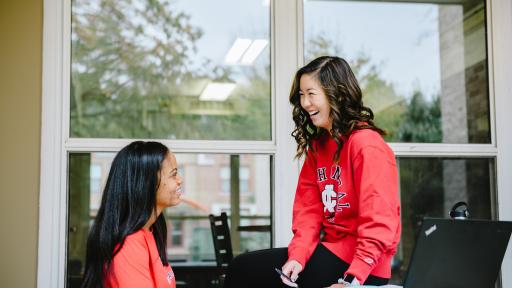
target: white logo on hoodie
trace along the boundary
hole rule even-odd
[[[333,185],[325,185],[324,189],[322,192],[322,201],[324,205],[324,213],[326,210],[332,213],[336,212],[335,211],[336,201],[336,193],[333,189]]]

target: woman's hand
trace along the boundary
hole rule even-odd
[[[303,267],[302,266],[298,261],[292,259],[285,263],[282,268],[282,272],[286,275],[290,277],[290,278],[293,282],[291,282],[287,279],[281,275],[281,279],[283,282],[285,284],[292,287],[296,287],[298,286],[295,282],[298,278],[298,274],[302,271]]]

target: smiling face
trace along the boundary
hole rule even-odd
[[[308,114],[313,124],[317,127],[323,128],[330,131],[332,127],[332,120],[330,115],[331,111],[331,108],[326,95],[319,82],[312,74],[303,74],[300,79],[300,102],[301,106]]]
[[[165,208],[169,207],[174,206],[180,203],[182,193],[181,189],[182,179],[179,174],[178,176],[176,159],[173,153],[169,151],[165,159],[163,160],[161,168],[159,173],[160,181],[156,194],[156,203],[158,214]]]

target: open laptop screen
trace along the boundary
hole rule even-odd
[[[483,288],[488,287],[494,287],[509,240],[512,230],[512,222],[481,220],[459,220],[432,218],[425,218],[420,229],[404,283],[404,288],[441,287],[455,288],[460,287],[468,288],[473,287]]]

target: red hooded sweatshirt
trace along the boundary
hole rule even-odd
[[[338,164],[332,161],[338,145],[327,132],[312,143],[314,151],[309,150],[299,177],[294,203],[292,228],[294,235],[288,248],[289,259],[295,259],[304,267],[319,242],[344,261],[351,264],[345,274],[353,275],[361,283],[365,282],[369,274],[384,278],[391,278],[391,261],[399,241],[401,231],[397,168],[393,152],[378,133],[370,129],[353,131],[343,144]],[[321,229],[325,233],[323,239],[319,239]]]

